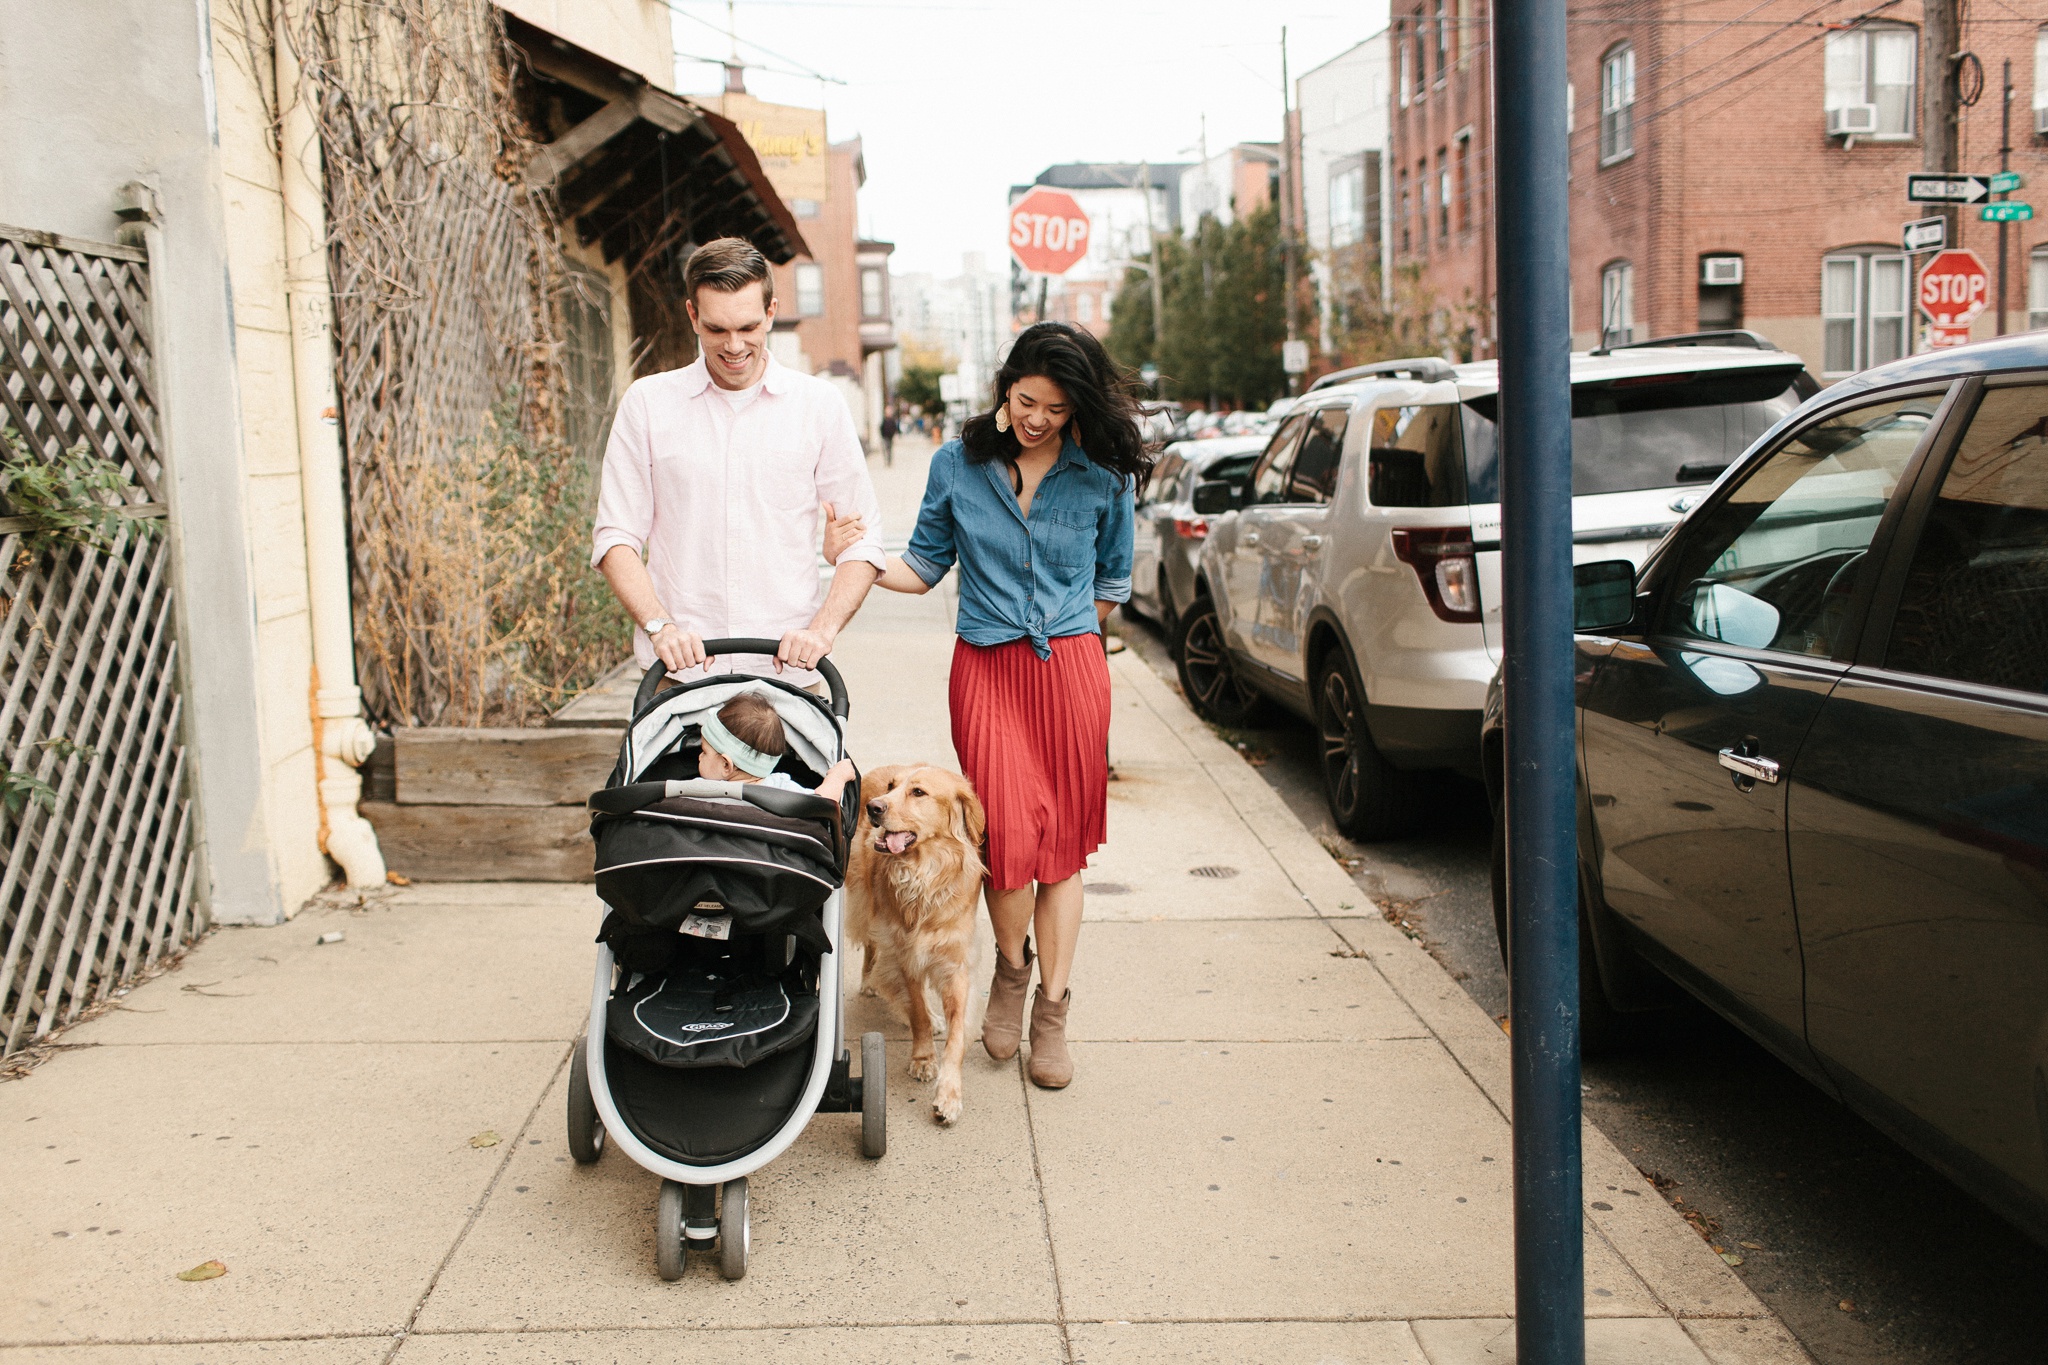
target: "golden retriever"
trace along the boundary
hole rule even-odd
[[[912,1045],[909,1073],[915,1080],[935,1080],[933,1115],[941,1124],[954,1124],[962,1114],[962,1065],[967,1038],[972,949],[984,867],[979,853],[987,818],[967,778],[929,765],[896,765],[866,773],[861,785],[862,813],[848,872],[848,940],[864,945],[863,987],[872,986],[910,1025]],[[937,995],[945,1014],[946,1044],[943,1062],[937,1061],[928,991]]]

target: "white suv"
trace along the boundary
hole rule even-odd
[[[1205,719],[1232,726],[1250,724],[1271,700],[1310,720],[1320,731],[1326,797],[1336,826],[1355,839],[1380,839],[1403,831],[1412,806],[1405,774],[1428,768],[1479,772],[1480,715],[1502,648],[1495,362],[1455,365],[1427,358],[1378,364],[1326,377],[1288,414],[1246,481],[1199,485],[1194,510],[1217,517],[1202,552],[1196,599],[1181,614],[1176,652],[1184,692]],[[1797,356],[1756,345],[1703,345],[1677,339],[1572,356],[1575,557],[1640,561],[1726,467],[1816,388]]]

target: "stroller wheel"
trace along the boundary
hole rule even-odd
[[[748,1183],[744,1176],[724,1183],[719,1220],[719,1248],[721,1273],[727,1281],[737,1281],[746,1275],[750,1246],[750,1229]]]
[[[872,1159],[882,1157],[886,1151],[886,1124],[887,1070],[885,1040],[881,1032],[867,1032],[861,1038],[861,1080],[862,1088],[861,1149],[864,1156]]]
[[[658,1272],[663,1280],[670,1281],[680,1280],[685,1268],[684,1237],[685,1187],[677,1182],[664,1180],[660,1190],[657,1212],[655,1234]]]
[[[579,1037],[572,1059],[567,1102],[569,1151],[578,1164],[592,1164],[599,1160],[603,1150],[606,1134],[596,1107],[589,1082],[586,1058],[586,1040]]]

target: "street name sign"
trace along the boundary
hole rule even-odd
[[[1283,372],[1290,375],[1298,375],[1307,371],[1309,360],[1309,348],[1306,340],[1298,339],[1291,339],[1283,342]]]
[[[1034,188],[1012,205],[1009,215],[1009,239],[1013,256],[1027,271],[1048,275],[1063,275],[1085,256],[1091,233],[1090,221],[1077,202],[1068,194],[1041,186]]]
[[[2011,171],[2001,171],[1992,175],[1990,179],[1990,188],[1993,193],[2007,193],[2023,188],[2025,182],[2022,173]]]
[[[1902,249],[1909,253],[1943,249],[1946,245],[1946,219],[1942,217],[1931,217],[1902,224]]]
[[[1950,203],[1971,204],[1984,200],[1993,192],[1989,175],[1938,174],[1908,174],[1907,179],[1907,200],[1918,203]]]
[[[2015,201],[2006,201],[1982,205],[1979,210],[1980,221],[1997,223],[2027,221],[2032,219],[2034,215],[2033,207],[2029,204]]]

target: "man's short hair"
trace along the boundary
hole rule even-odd
[[[723,237],[703,244],[692,252],[685,266],[684,277],[688,300],[694,304],[700,288],[708,288],[727,293],[734,293],[755,282],[761,283],[764,305],[775,301],[774,282],[769,262],[752,243],[738,237]]]
[[[736,696],[718,711],[718,720],[737,739],[762,753],[779,757],[787,751],[788,744],[782,720],[771,702],[760,694],[749,692]]]

